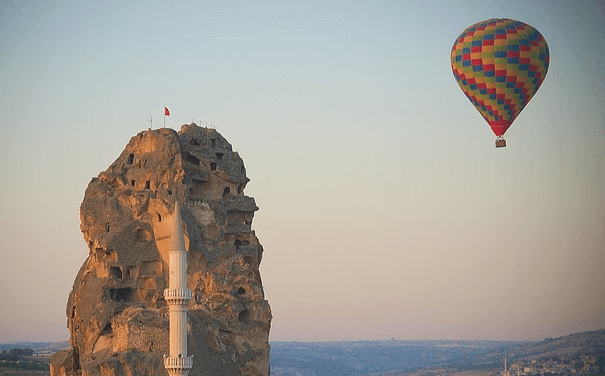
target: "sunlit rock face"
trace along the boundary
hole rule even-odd
[[[67,307],[71,349],[54,354],[51,363],[52,376],[67,375],[114,376],[123,375],[167,375],[162,358],[169,351],[168,308],[163,296],[164,289],[168,287],[168,260],[175,202],[180,202],[188,256],[187,285],[193,296],[188,307],[188,353],[195,357],[190,375],[269,375],[269,337],[271,310],[264,296],[259,269],[263,249],[251,228],[254,212],[258,209],[253,198],[244,195],[244,189],[248,180],[242,159],[216,130],[185,124],[178,133],[166,128],[144,131],[133,137],[117,160],[89,184],[80,209],[81,229],[89,248],[89,254],[76,277]]]

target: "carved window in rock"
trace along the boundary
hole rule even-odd
[[[121,268],[117,266],[112,266],[110,269],[110,273],[113,278],[121,280],[122,278],[123,280],[123,274]]]
[[[127,161],[128,164],[133,164],[134,160],[134,154],[130,153],[132,154],[129,154]]]
[[[211,171],[215,171],[217,169],[217,165],[216,162],[211,162],[210,165]]]
[[[131,180],[130,182],[132,187],[133,185],[133,188],[136,184],[136,181],[134,180]]]
[[[247,322],[250,318],[250,312],[246,309],[245,309],[239,313],[238,318],[238,319],[240,323]]]
[[[129,266],[131,267],[126,267],[124,273],[125,277],[134,277],[135,271],[135,267]]]
[[[157,218],[158,222],[162,222],[162,217],[160,213],[157,213]]]
[[[221,160],[223,158],[224,154],[219,152],[218,152],[215,154],[218,159]]]
[[[236,239],[234,243],[235,247],[236,247],[236,251],[239,250],[240,246],[244,245],[248,245],[250,244],[248,240],[244,240]]]
[[[150,181],[148,181],[150,180],[146,181],[145,185],[145,189],[150,189]]]
[[[222,193],[223,198],[225,198],[229,196],[230,194],[230,187],[225,187],[223,191],[223,195]]]
[[[199,166],[200,164],[200,160],[196,157],[190,154],[186,154],[185,160],[187,161],[193,165]]]
[[[216,147],[216,139],[211,139],[211,147]]]

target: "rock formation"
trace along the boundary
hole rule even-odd
[[[187,287],[193,291],[188,308],[188,353],[195,357],[190,375],[269,375],[269,335],[271,316],[270,307],[264,296],[259,269],[263,249],[251,228],[254,212],[258,209],[253,198],[243,195],[248,180],[242,159],[216,130],[183,124],[180,132],[165,128],[144,131],[133,137],[117,160],[89,184],[80,208],[81,228],[90,253],[78,273],[67,306],[71,349],[56,353],[51,360],[51,376],[85,375],[89,376],[166,375],[162,359],[168,352],[168,309],[162,293],[168,286],[168,258],[173,210],[176,201],[180,202],[188,254]]]

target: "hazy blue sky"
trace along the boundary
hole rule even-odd
[[[605,1],[363,1],[263,2],[137,1],[0,1],[0,340],[67,340],[65,306],[74,278],[89,252],[79,229],[79,207],[88,183],[115,160],[133,135],[151,126],[161,127],[164,105],[172,111],[165,125],[178,130],[184,122],[212,123],[243,157],[250,180],[246,191],[260,206],[252,225],[265,249],[261,273],[274,318],[270,340],[441,339],[538,339],[605,327]],[[495,149],[493,133],[456,84],[450,68],[450,48],[460,32],[473,23],[493,17],[518,19],[535,27],[545,36],[551,50],[551,64],[544,84],[507,133],[508,148]]]

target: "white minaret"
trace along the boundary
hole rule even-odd
[[[507,367],[507,354],[505,354],[504,367],[505,365],[504,374],[505,376],[509,376],[508,370]]]
[[[175,376],[179,375],[186,376],[192,367],[193,361],[192,357],[187,357],[187,305],[190,300],[192,295],[191,290],[187,288],[186,278],[187,276],[187,253],[185,248],[185,244],[180,211],[178,202],[175,203],[173,226],[171,238],[171,247],[169,253],[169,288],[164,290],[164,297],[169,307],[170,325],[170,332],[169,336],[170,348],[170,355],[164,357],[164,365],[167,371],[170,376]]]

